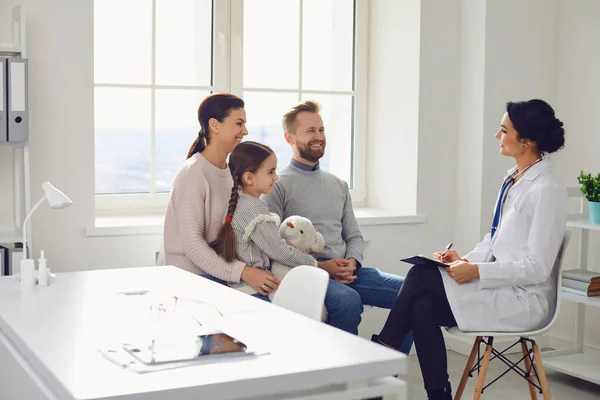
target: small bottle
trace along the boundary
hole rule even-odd
[[[40,253],[40,257],[38,260],[38,281],[40,286],[48,286],[49,282],[49,272],[46,264],[46,260],[42,249]]]
[[[22,289],[30,288],[34,286],[35,284],[34,269],[35,271],[35,263],[33,259],[22,259],[20,265],[20,285]]]

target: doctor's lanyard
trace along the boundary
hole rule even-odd
[[[496,206],[491,231],[491,237],[492,239],[498,227],[500,220],[501,213],[506,199],[508,190],[511,186],[515,179],[526,171],[531,167],[539,162],[544,158],[541,157],[536,160],[524,168],[520,171],[516,171],[504,181],[500,193]]]

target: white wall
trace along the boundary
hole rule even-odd
[[[558,75],[557,79],[558,95],[556,110],[559,118],[564,121],[567,134],[565,148],[556,158],[557,172],[563,182],[571,186],[577,186],[576,177],[581,169],[596,174],[600,172],[600,158],[598,154],[600,147],[600,75],[600,53],[598,49],[600,41],[600,2],[593,0],[561,0],[559,4],[558,35]],[[573,339],[577,305],[573,303],[563,302],[563,307],[554,333],[566,339]],[[597,333],[600,326],[600,309],[587,307],[585,336],[587,344],[600,347],[600,338]],[[600,239],[600,232],[590,232],[589,268],[600,273],[600,254],[598,250]],[[565,268],[577,268],[576,250],[579,233],[575,230],[576,235],[571,239],[570,251]]]
[[[417,209],[417,155],[419,123],[419,80],[421,32],[421,0],[379,0],[371,2],[370,7],[368,106],[368,144],[367,149],[369,206],[403,214],[414,214]],[[393,169],[397,172],[390,176],[390,165],[394,165]],[[388,162],[377,162],[382,159]]]

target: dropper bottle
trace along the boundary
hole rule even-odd
[[[40,253],[40,257],[38,260],[38,278],[39,286],[48,286],[49,277],[49,273],[46,262],[47,261],[45,257],[44,252],[42,249]]]

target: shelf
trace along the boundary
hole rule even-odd
[[[588,305],[596,307],[600,307],[600,296],[592,297],[581,295],[576,294],[562,290],[561,298],[565,300],[572,301]]]
[[[4,44],[0,43],[0,54],[5,55],[16,55],[20,54],[20,49],[14,46],[8,44]]]
[[[0,243],[8,243],[21,242],[22,240],[22,234],[18,232],[12,231],[0,231]]]
[[[592,382],[596,384],[600,384],[600,351],[587,349],[582,353],[577,353],[568,355],[556,356],[546,356],[543,351],[542,354],[543,366],[584,380]]]
[[[577,218],[573,219],[569,219],[567,222],[567,227],[572,227],[591,230],[599,230],[600,232],[600,224],[592,224],[589,222],[589,218]]]

